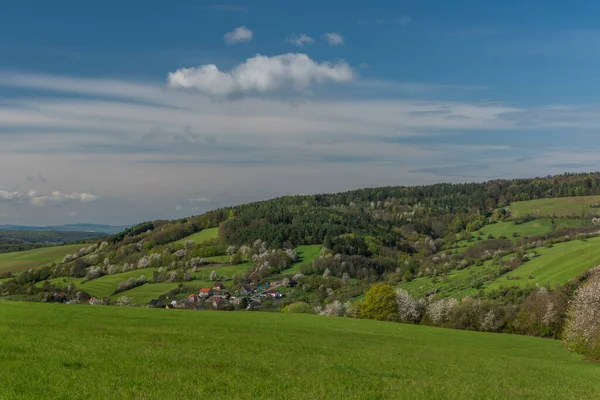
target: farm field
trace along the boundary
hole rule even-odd
[[[291,267],[281,272],[283,273],[300,273],[300,266],[303,264],[308,264],[312,263],[314,259],[320,256],[320,251],[323,246],[319,244],[317,245],[312,245],[298,246],[296,249],[298,257],[299,257],[298,262],[294,263]]]
[[[190,240],[196,243],[202,243],[209,239],[217,238],[218,234],[218,228],[217,227],[213,228],[209,228],[193,234],[189,236],[172,243],[177,244],[182,244]]]
[[[542,199],[527,201],[515,202],[510,205],[510,209],[513,216],[523,216],[529,214],[543,216],[550,216],[554,214],[559,217],[566,217],[575,215],[580,217],[583,213],[600,214],[600,209],[588,207],[593,203],[600,203],[600,196],[581,196],[577,197],[567,197]]]
[[[496,279],[487,286],[488,289],[496,289],[502,286],[521,286],[538,284],[542,285],[558,283],[562,284],[582,274],[587,270],[600,264],[600,238],[593,238],[586,241],[578,240],[557,244],[550,248],[540,248],[535,251],[541,255],[525,263],[515,270]],[[530,274],[534,279],[529,279]]]
[[[375,321],[278,313],[244,313],[202,312],[157,309],[0,302],[1,326],[0,359],[4,368],[0,396],[3,400],[53,398],[88,399],[150,399],[211,398],[216,392],[221,398],[252,399],[290,398],[299,399],[379,399],[390,398],[455,399],[474,398],[591,399],[600,397],[599,366],[582,360],[581,356],[565,351],[558,341],[523,336],[472,332]],[[264,354],[272,349],[278,349],[277,363]],[[245,351],[230,351],[238,346]]]
[[[0,272],[8,272],[17,273],[40,267],[51,262],[61,261],[65,255],[74,253],[84,246],[80,244],[74,245],[48,247],[19,252],[5,253],[0,254]]]

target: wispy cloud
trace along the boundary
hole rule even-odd
[[[71,201],[83,203],[90,203],[98,200],[98,196],[91,193],[80,193],[76,192],[70,193],[62,193],[58,191],[54,191],[49,194],[41,194],[34,190],[30,190],[26,192],[0,190],[0,202],[5,202],[18,203],[27,202],[35,206],[40,206],[56,205]]]
[[[328,32],[330,33],[323,33],[322,38],[331,46],[339,46],[343,44],[344,44],[345,40],[343,36],[338,33],[332,32]]]
[[[298,47],[303,47],[307,44],[311,44],[314,43],[314,39],[311,37],[303,33],[299,34],[292,34],[286,41]]]

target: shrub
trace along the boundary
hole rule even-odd
[[[361,305],[361,310],[360,314],[361,318],[372,319],[386,321],[399,321],[398,310],[398,306],[396,302],[396,295],[393,288],[388,285],[381,283],[379,283],[372,286],[367,292],[364,300]]]
[[[313,308],[310,304],[303,302],[295,302],[285,306],[282,310],[282,312],[295,313],[311,314],[315,314],[315,312]]]

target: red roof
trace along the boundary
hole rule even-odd
[[[213,289],[209,288],[201,288],[200,291],[202,293],[207,293],[211,291]]]

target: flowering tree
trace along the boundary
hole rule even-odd
[[[567,321],[563,335],[563,340],[568,349],[584,354],[595,360],[600,360],[600,271],[596,270],[584,285],[578,289],[570,303],[567,314]]]

